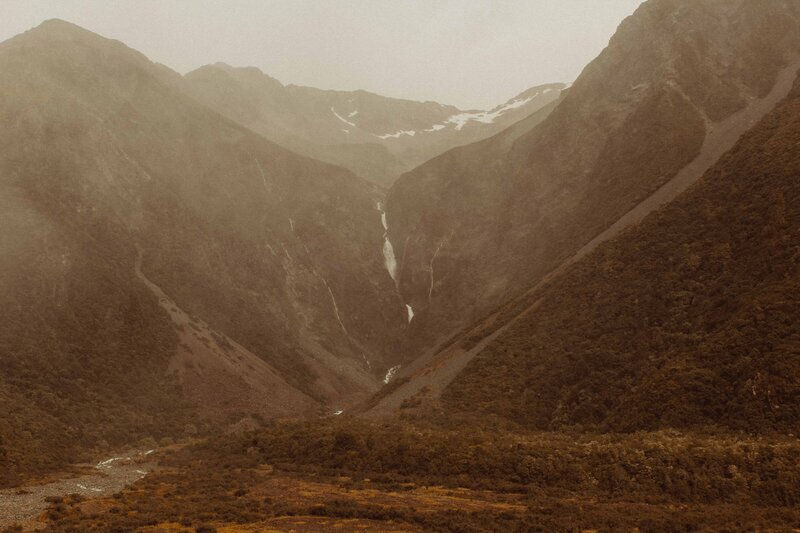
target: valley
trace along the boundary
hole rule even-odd
[[[0,426],[0,531],[230,532],[259,531],[491,532],[528,531],[791,531],[800,529],[800,67],[800,7],[792,0],[647,0],[622,21],[606,46],[571,83],[538,84],[485,111],[385,96],[362,90],[328,90],[280,82],[263,69],[218,62],[177,72],[117,40],[54,18],[0,43]]]

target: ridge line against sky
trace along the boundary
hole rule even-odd
[[[220,61],[236,66],[254,66],[283,83],[341,90],[361,89],[386,96],[456,105],[463,109],[489,109],[533,86],[553,82],[571,82],[606,45],[621,21],[635,11],[641,0],[419,0],[163,0],[1,0],[0,40],[6,40],[51,18],[61,18],[109,38],[113,38],[182,73]]]

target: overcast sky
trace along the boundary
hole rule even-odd
[[[0,0],[0,41],[55,17],[67,20],[105,36],[119,40],[182,73],[218,60],[237,66],[256,66],[280,81],[329,89],[363,89],[385,95],[420,100],[433,100],[466,108],[490,108],[536,84],[574,80],[585,65],[604,48],[620,22],[635,10],[642,0]]]

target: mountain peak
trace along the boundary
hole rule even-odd
[[[4,43],[46,44],[49,46],[55,43],[74,43],[96,47],[108,47],[131,52],[143,59],[143,54],[128,47],[118,40],[107,38],[68,21],[53,18],[46,20],[37,26],[24,32]]]
[[[45,20],[38,26],[35,28],[66,28],[77,29],[85,31],[89,31],[75,24],[62,19],[54,18]]]
[[[25,32],[24,35],[31,35],[62,38],[67,37],[73,38],[78,37],[83,37],[100,38],[100,36],[76,24],[57,18],[53,18],[44,21],[39,25]]]
[[[250,83],[262,84],[266,84],[270,86],[282,88],[283,84],[278,80],[263,72],[260,68],[252,66],[244,67],[236,67],[224,62],[217,62],[202,66],[191,72],[186,75],[188,77],[196,76],[203,73],[207,75],[215,71],[224,73],[233,78]]]
[[[148,58],[138,51],[113,38],[108,38],[93,32],[73,23],[60,19],[48,19],[37,26],[0,44],[3,50],[9,51],[15,48],[35,48],[39,50],[37,58],[42,59],[59,55],[61,61],[72,61],[75,67],[94,69],[98,66],[97,59],[84,53],[85,49],[90,49],[101,52],[109,57],[114,57],[114,61],[122,61],[139,66],[150,67],[154,65]],[[162,66],[158,68],[160,76],[164,76],[169,67]],[[28,57],[29,62],[33,57]]]

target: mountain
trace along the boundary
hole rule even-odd
[[[389,185],[402,173],[453,147],[477,141],[489,137],[542,108],[558,98],[565,84],[551,84],[534,87],[487,111],[466,111],[432,102],[419,102],[385,97],[364,91],[334,91],[283,84],[255,68],[234,68],[224,63],[205,66],[187,74],[182,85],[187,93],[226,116],[279,144],[299,153],[350,169],[358,175],[382,185]]]
[[[66,22],[54,20],[0,44],[0,145],[0,214],[4,230],[0,236],[0,405],[0,478],[6,483],[25,473],[53,469],[94,450],[196,430],[199,426],[224,424],[248,416],[268,418],[337,410],[376,389],[388,368],[396,364],[396,347],[407,326],[406,312],[385,264],[379,189],[346,170],[291,153],[188,97],[176,88],[177,75],[118,42],[108,40]]]
[[[800,312],[800,185],[797,180],[800,165],[795,150],[800,140],[800,80],[796,82],[790,96],[744,138],[690,191],[628,233],[605,245],[565,274],[526,299],[538,305],[489,344],[443,394],[447,408],[500,414],[526,425],[549,428],[570,425],[625,431],[712,424],[750,432],[797,432],[800,419],[800,328],[796,318]]]
[[[369,417],[443,407],[447,413],[497,415],[527,427],[542,429],[580,428],[592,431],[625,431],[714,426],[753,432],[797,432],[798,368],[798,331],[793,317],[800,308],[797,291],[796,238],[800,215],[791,209],[797,165],[792,149],[800,136],[800,60],[790,55],[791,62],[780,70],[768,92],[709,128],[699,156],[687,167],[521,295],[478,320],[450,339],[442,351],[433,351],[398,374],[399,378],[371,402]],[[737,8],[743,10],[753,4],[742,2]]]
[[[748,0],[690,2],[682,0],[649,0],[621,25],[605,50],[586,69],[543,122],[509,143],[487,141],[448,152],[402,176],[390,190],[387,200],[388,235],[398,257],[397,282],[405,304],[414,309],[409,354],[420,355],[542,279],[673,179],[688,183],[702,175],[764,111],[757,105],[774,88],[779,77],[794,62],[800,48],[799,8],[795,2]]]
[[[610,44],[569,90],[552,88],[546,103],[503,126],[501,118],[512,113],[416,115],[415,104],[368,95],[339,102],[337,93],[284,86],[256,70],[215,65],[184,77],[120,44],[56,19],[0,44],[0,483],[0,529],[11,531],[290,530],[429,531],[787,531],[800,522],[800,156],[800,6],[792,0],[649,0],[622,24]],[[308,154],[319,146],[369,173],[429,149],[419,132],[431,119],[430,140],[474,128],[478,141],[448,150],[401,176],[391,189]],[[390,123],[415,134],[378,134]],[[349,152],[333,136],[353,135]]]

